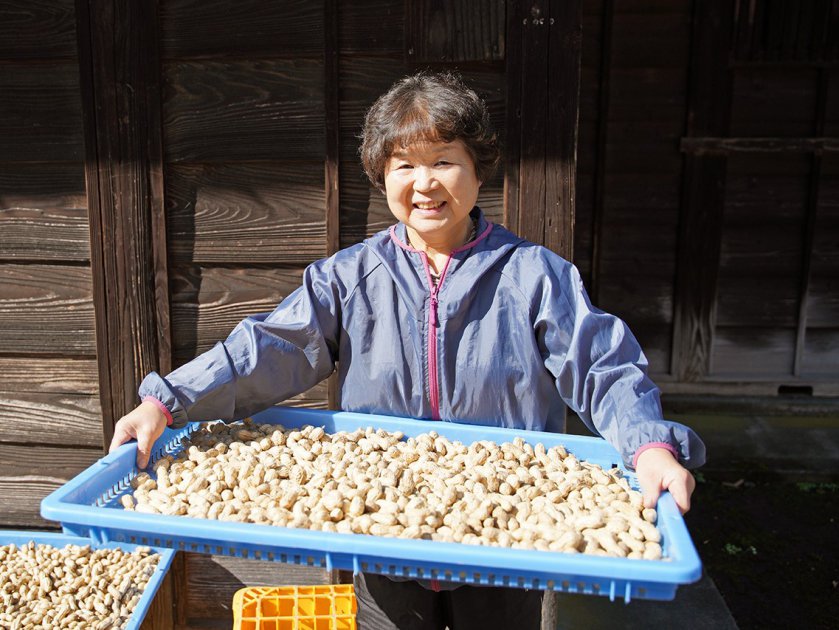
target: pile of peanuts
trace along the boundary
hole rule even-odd
[[[275,424],[256,425],[249,418],[242,422],[207,424],[183,441],[184,448],[176,457],[166,456],[153,463],[156,479],[144,472],[131,481],[135,492],[120,497],[125,510],[337,532],[648,559],[661,559],[662,552],[655,510],[643,508],[641,494],[631,488],[619,469],[607,469],[579,460],[560,446],[529,445],[521,438],[499,445],[488,440],[466,445],[431,432],[406,439],[402,433],[370,429],[330,434],[316,426],[287,431]]]
[[[16,630],[43,628],[85,630],[123,627],[130,617],[158,563],[159,556],[146,547],[139,547],[132,552],[115,549],[92,549],[88,546],[68,545],[62,548],[30,542],[21,546],[11,545],[0,546],[0,627]]]

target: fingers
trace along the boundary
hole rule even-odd
[[[138,468],[143,469],[147,467],[150,458],[152,446],[154,442],[150,435],[143,433],[138,436],[138,446],[137,457],[136,459]]]
[[[126,430],[124,423],[120,421],[115,427],[114,435],[109,447],[109,453],[114,451],[121,445],[134,437],[130,432]]]
[[[643,495],[643,504],[645,508],[653,508],[655,507],[660,496],[661,488],[660,484],[656,483],[657,484],[651,484],[646,487],[642,487]]]
[[[121,418],[116,424],[109,451],[112,452],[129,440],[136,438],[138,443],[136,460],[138,468],[145,469],[149,461],[153,444],[162,434],[166,426],[167,419],[158,406],[145,402]]]
[[[675,480],[669,484],[668,489],[682,514],[688,513],[690,507],[690,498],[695,486],[695,481],[687,470],[685,476]]]

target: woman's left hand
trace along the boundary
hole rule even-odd
[[[649,448],[639,455],[636,462],[636,471],[643,495],[645,507],[654,508],[661,492],[665,490],[669,491],[683,515],[690,509],[690,499],[695,487],[695,480],[691,473],[678,462],[671,452],[663,448]]]

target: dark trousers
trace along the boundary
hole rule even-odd
[[[497,587],[461,586],[453,590],[435,592],[414,581],[397,582],[376,574],[357,574],[354,579],[354,588],[358,604],[357,621],[358,630],[443,630],[447,627],[452,630],[539,630],[541,619],[542,591]]]

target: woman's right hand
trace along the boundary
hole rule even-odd
[[[136,439],[138,444],[137,457],[137,468],[144,469],[148,464],[153,444],[162,434],[167,425],[167,418],[161,409],[153,403],[147,401],[142,403],[133,410],[121,418],[116,424],[113,438],[108,451],[112,452],[130,439]]]

